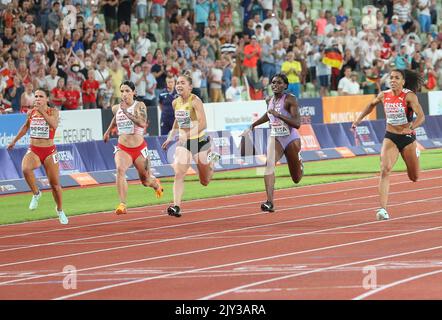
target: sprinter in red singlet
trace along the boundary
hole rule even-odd
[[[113,106],[112,109],[114,116],[108,128],[103,137],[104,142],[108,141],[113,128],[117,126],[119,138],[117,148],[115,152],[116,176],[116,183],[119,196],[120,202],[115,211],[116,215],[127,214],[127,209],[126,200],[128,187],[126,177],[126,170],[133,164],[137,170],[141,183],[147,187],[152,187],[155,191],[157,198],[160,198],[163,194],[163,189],[159,180],[154,177],[151,173],[150,166],[150,159],[148,153],[147,145],[144,139],[144,132],[147,126],[147,111],[144,103],[135,100],[135,86],[133,82],[129,81],[125,81],[120,85],[121,97],[121,102]]]
[[[56,210],[61,224],[68,224],[68,219],[62,208],[62,189],[59,183],[59,168],[57,151],[53,141],[59,120],[59,111],[55,108],[48,107],[48,100],[49,94],[43,89],[37,89],[34,95],[35,99],[33,108],[28,111],[26,121],[19,131],[17,135],[7,147],[8,151],[14,148],[15,144],[19,140],[30,130],[30,146],[22,161],[22,169],[23,175],[33,194],[29,207],[30,211],[38,208],[38,202],[42,194],[37,185],[33,170],[43,165],[44,166],[56,205]]]
[[[372,112],[375,107],[378,103],[383,102],[385,111],[387,125],[381,152],[381,171],[379,184],[380,206],[376,214],[378,220],[385,220],[389,219],[389,215],[387,211],[387,207],[389,188],[389,178],[392,170],[397,160],[400,153],[406,165],[409,179],[414,182],[418,180],[419,170],[419,151],[417,147],[415,129],[423,124],[425,120],[424,113],[415,93],[419,88],[423,81],[418,74],[409,70],[396,70],[391,71],[390,78],[390,83],[391,89],[381,92],[365,109],[352,125],[353,130],[358,126],[365,116]],[[412,120],[415,112],[416,118]]]

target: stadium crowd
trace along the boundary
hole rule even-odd
[[[142,99],[149,108],[160,104],[160,94],[167,90],[166,82],[187,70],[191,72],[194,91],[205,102],[237,101],[264,98],[270,94],[268,83],[273,75],[280,72],[285,73],[289,80],[289,91],[299,97],[311,97],[376,93],[389,87],[388,73],[392,68],[417,70],[425,80],[423,91],[442,89],[442,23],[438,23],[441,1],[431,0],[358,1],[354,0],[232,0],[63,0],[0,0],[0,113],[26,112],[34,103],[33,91],[37,88],[46,88],[50,95],[51,104],[61,110],[109,108],[120,99],[119,85],[126,79],[135,82],[138,99]]]

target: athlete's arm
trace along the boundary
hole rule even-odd
[[[52,113],[50,114],[52,115],[48,115],[43,108],[43,106],[41,106],[36,108],[39,112],[44,118],[49,125],[49,126],[55,130],[57,129],[59,121],[59,113],[58,109],[54,108]]]
[[[357,127],[360,123],[367,115],[371,113],[378,103],[381,103],[383,100],[384,93],[382,92],[380,92],[377,97],[372,100],[366,107],[363,111],[353,123],[351,128],[353,129]]]
[[[137,104],[135,108],[134,114],[129,113],[126,108],[121,108],[121,109],[126,116],[133,122],[138,126],[141,127],[146,128],[147,126],[147,109],[144,103],[142,102],[137,102]]]
[[[425,120],[425,116],[422,108],[419,102],[416,94],[412,93],[411,94],[407,94],[406,99],[407,104],[411,107],[416,114],[416,117],[414,121],[410,122],[409,128],[408,129],[412,131],[423,124]]]
[[[19,130],[15,138],[8,144],[7,148],[8,150],[12,150],[14,147],[17,141],[21,139],[26,133],[29,129],[30,125],[30,121],[31,109],[27,114],[27,118],[25,122]]]

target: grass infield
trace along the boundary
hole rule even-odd
[[[300,183],[296,185],[292,182],[286,165],[276,166],[276,189],[288,188],[325,183],[358,179],[374,176],[379,173],[379,155],[332,160],[305,162],[305,175]],[[199,184],[197,176],[187,176],[183,200],[218,197],[251,192],[265,191],[263,176],[263,168],[254,168],[224,172],[217,172],[209,186],[203,187]],[[65,189],[63,193],[63,204],[65,212],[69,216],[94,212],[113,211],[118,203],[118,197],[115,185],[107,185],[94,187]],[[39,203],[39,207],[33,212],[28,209],[31,193],[20,194],[0,197],[0,224],[6,224],[52,218],[56,218],[55,205],[50,191],[44,191]],[[168,204],[172,202],[173,197],[172,192],[173,178],[163,178],[162,183],[165,190],[164,195],[161,199],[156,199],[152,189],[143,187],[139,182],[129,184],[127,204],[129,208],[164,203],[164,211]],[[420,161],[422,170],[442,168],[442,148],[422,151]],[[400,157],[393,171],[405,171],[405,165]]]

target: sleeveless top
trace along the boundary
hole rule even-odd
[[[272,136],[281,137],[290,135],[293,132],[297,132],[296,128],[292,128],[286,123],[282,119],[277,118],[270,114],[268,115],[270,122],[270,135]],[[287,94],[283,94],[279,100],[275,100],[274,95],[271,99],[268,106],[268,110],[272,109],[284,116],[291,118],[291,115],[284,107]]]
[[[144,136],[144,128],[136,125],[133,121],[128,118],[121,109],[121,107],[120,106],[115,114],[118,133],[119,135],[124,134],[135,134],[139,135]],[[127,107],[127,112],[131,114],[134,114],[135,108],[137,101],[133,101],[135,102],[128,108]]]
[[[31,138],[40,139],[54,139],[55,133],[55,129],[49,126],[49,125],[43,116],[35,109],[34,108],[31,112],[30,119],[30,136]],[[51,115],[53,110],[50,108],[45,112],[49,115]]]
[[[387,124],[396,125],[401,125],[406,124],[412,121],[413,117],[413,109],[407,105],[406,100],[406,96],[411,90],[406,89],[402,89],[401,93],[397,96],[395,96],[392,90],[388,90],[384,91],[384,102],[383,100]]]
[[[194,127],[194,123],[197,119],[196,113],[192,105],[192,101],[197,97],[193,94],[190,94],[190,96],[185,104],[181,96],[176,99],[175,107],[174,110],[175,118],[180,129],[190,129]],[[199,134],[191,136],[190,139],[200,138],[200,137],[204,136],[205,132],[203,129]]]

